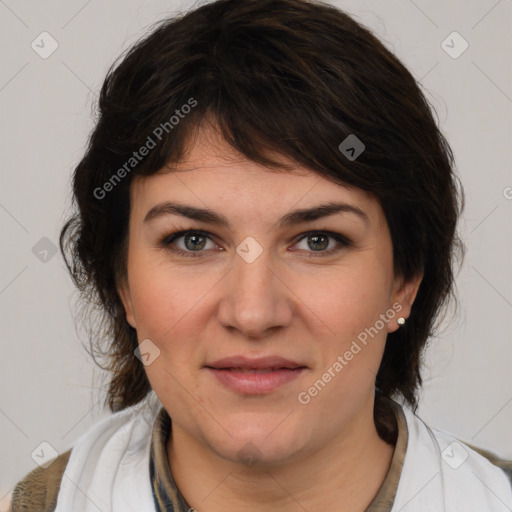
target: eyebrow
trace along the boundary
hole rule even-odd
[[[230,225],[228,220],[225,216],[207,208],[200,208],[193,206],[167,201],[159,204],[151,208],[144,217],[144,224],[158,218],[167,215],[176,215],[185,217],[194,220],[224,227],[229,229]],[[298,209],[291,211],[282,217],[278,222],[278,227],[287,227],[298,224],[312,221],[339,213],[350,213],[356,215],[368,225],[369,219],[366,213],[358,207],[347,203],[339,202],[331,202],[304,209]]]

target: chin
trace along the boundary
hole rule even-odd
[[[237,462],[249,467],[266,467],[278,465],[291,461],[307,450],[307,436],[302,427],[288,424],[286,418],[283,422],[283,415],[278,416],[272,415],[272,418],[266,418],[263,422],[262,418],[242,421],[238,419],[225,428],[232,436],[225,432],[221,439],[209,439],[211,448],[221,457],[232,462]]]
[[[230,446],[218,446],[216,450],[219,456],[231,462],[239,463],[249,468],[264,468],[266,469],[284,464],[292,461],[298,455],[295,447],[285,444],[278,444],[270,443],[262,444],[261,439],[257,439],[252,441],[250,440],[239,443],[231,443]]]

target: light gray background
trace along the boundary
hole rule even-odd
[[[0,47],[1,177],[0,200],[1,251],[0,302],[1,319],[0,398],[0,502],[25,473],[37,466],[29,454],[44,440],[60,452],[69,449],[75,440],[106,412],[101,410],[103,380],[81,345],[72,317],[77,297],[59,254],[41,262],[31,249],[43,236],[57,244],[59,230],[69,208],[71,171],[80,159],[93,122],[91,111],[106,71],[115,58],[156,21],[193,2],[166,1],[0,0]],[[461,306],[459,315],[445,327],[443,335],[433,341],[426,358],[425,383],[419,414],[430,424],[451,432],[460,438],[512,459],[512,352],[511,333],[512,283],[511,212],[512,204],[511,149],[511,38],[512,0],[471,0],[350,0],[333,2],[374,30],[420,80],[439,114],[439,121],[454,150],[467,201],[461,229],[469,251],[457,281]],[[48,59],[42,59],[30,46],[43,30],[49,32],[60,46]],[[455,30],[469,43],[469,48],[455,60],[440,45]],[[447,43],[460,49],[461,39]]]

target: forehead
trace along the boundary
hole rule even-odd
[[[210,128],[201,128],[192,139],[185,157],[179,164],[169,164],[153,175],[134,177],[131,189],[132,212],[140,216],[159,203],[174,200],[201,208],[208,208],[241,219],[256,216],[272,219],[282,216],[291,209],[306,208],[329,202],[345,202],[361,209],[369,216],[381,216],[380,205],[372,195],[360,189],[332,181],[319,173],[272,153],[272,158],[284,164],[287,168],[270,168],[250,160],[230,146],[219,134],[217,130]]]

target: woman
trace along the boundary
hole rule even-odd
[[[468,510],[504,511],[512,509],[511,464],[428,427],[414,413],[421,381],[420,360],[426,341],[435,331],[436,319],[452,295],[453,267],[462,249],[455,230],[463,196],[453,172],[453,155],[412,75],[370,32],[334,7],[300,0],[219,1],[160,24],[109,72],[100,95],[100,115],[87,150],[74,175],[76,214],[63,229],[60,242],[72,276],[85,298],[102,305],[109,330],[109,405],[114,414],[91,430],[47,468],[30,473],[14,491],[12,510],[216,511],[247,510],[439,511]]]

